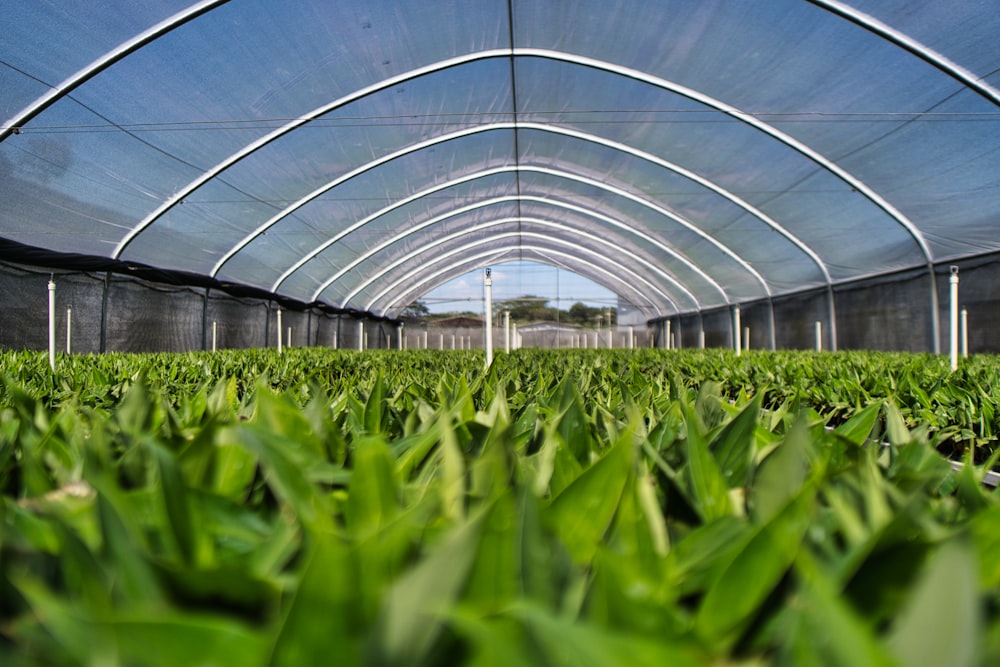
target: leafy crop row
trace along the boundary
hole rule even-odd
[[[1000,507],[973,465],[955,472],[936,448],[989,450],[994,432],[990,358],[973,359],[953,375],[933,357],[878,354],[732,354],[716,351],[526,351],[498,357],[487,374],[477,353],[361,353],[296,349],[181,355],[114,355],[61,358],[54,376],[39,355],[6,353],[0,399],[0,663],[7,665],[248,665],[365,664],[406,665],[997,664],[1000,647]]]

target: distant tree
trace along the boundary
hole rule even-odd
[[[511,320],[521,322],[531,322],[552,320],[556,319],[556,309],[548,306],[548,301],[540,296],[526,295],[505,301],[502,305],[503,309],[509,310]]]
[[[583,326],[593,323],[599,313],[599,309],[586,306],[581,302],[576,302],[568,309],[568,320],[573,323],[578,325]]]
[[[401,319],[409,321],[423,321],[430,315],[430,311],[424,303],[418,300],[409,304],[402,310],[400,315]]]

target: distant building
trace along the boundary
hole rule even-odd
[[[522,334],[531,333],[555,333],[578,334],[582,329],[577,326],[563,323],[549,322],[539,322],[525,325],[519,325],[519,330]]]

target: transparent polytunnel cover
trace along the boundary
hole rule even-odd
[[[393,317],[412,300],[467,271],[497,262],[529,259],[571,270],[611,289],[650,318],[697,312],[1000,251],[1000,14],[991,3],[865,0],[673,1],[543,0],[409,1],[259,0],[117,3],[76,0],[8,0],[0,17],[0,235],[13,248],[86,255],[256,288],[286,298]]]

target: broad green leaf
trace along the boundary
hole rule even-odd
[[[485,513],[481,513],[455,526],[412,570],[402,576],[383,597],[383,605],[365,653],[368,664],[417,666],[424,664],[444,626],[448,611],[456,602],[468,579],[482,535]]]
[[[943,544],[930,560],[921,576],[914,584],[912,595],[904,608],[894,622],[887,641],[888,645],[903,664],[914,666],[930,665],[969,666],[978,664],[977,656],[982,630],[977,580],[978,566],[974,552],[963,539],[954,539]]]
[[[393,442],[392,446],[397,475],[400,480],[407,480],[419,466],[423,464],[430,454],[431,450],[437,445],[440,439],[440,430],[436,423],[424,431],[411,434],[403,437]]]
[[[859,446],[863,445],[871,434],[883,407],[878,403],[873,403],[852,416],[845,422],[836,428],[834,432],[851,442]]]
[[[658,556],[665,556],[669,550],[669,537],[663,511],[658,500],[655,488],[656,483],[655,478],[647,473],[642,473],[636,481],[636,493],[639,507],[646,523],[653,549]]]
[[[687,457],[686,477],[695,507],[704,522],[709,522],[733,514],[733,508],[729,495],[727,482],[723,476],[715,459],[709,450],[700,421],[688,406],[683,405],[687,426],[687,432],[685,442],[685,450]]]
[[[565,375],[557,388],[559,412],[558,423],[558,432],[563,441],[578,461],[585,463],[594,448],[590,428],[589,418],[583,406],[583,402],[577,386],[577,379],[570,375]]]
[[[182,561],[189,565],[194,565],[202,554],[198,544],[201,540],[196,532],[196,522],[192,515],[195,510],[188,501],[189,493],[173,455],[160,446],[152,445],[152,451],[157,461],[159,474],[159,488],[170,532],[179,551]]]
[[[763,393],[758,393],[742,410],[739,414],[725,425],[713,439],[710,446],[722,474],[730,488],[744,486],[748,481],[752,455],[756,442],[756,431],[760,416]]]
[[[442,511],[445,518],[456,521],[461,520],[465,515],[466,477],[466,465],[465,458],[458,444],[455,432],[448,424],[442,422],[441,433],[441,441],[437,451],[439,459],[439,470],[440,478],[438,483],[440,491]]]
[[[238,502],[246,498],[255,475],[257,463],[256,458],[239,442],[215,443],[215,459],[213,469],[213,477],[210,487],[217,494]]]
[[[3,539],[0,543],[1,548],[5,543],[14,548],[23,549],[27,548],[44,553],[58,554],[61,547],[61,541],[58,531],[48,520],[37,515],[33,512],[21,507],[11,499],[2,497],[3,511],[0,517],[3,521],[4,530],[5,534],[0,533]]]
[[[837,592],[836,588],[824,575],[807,554],[801,553],[796,562],[796,570],[800,583],[798,593],[792,602],[785,623],[791,632],[781,638],[778,664],[796,665],[809,664],[828,665],[832,667],[892,667],[898,664],[880,642],[871,623],[866,623]]]
[[[259,426],[242,425],[222,431],[220,435],[221,444],[241,444],[257,457],[270,487],[278,497],[294,510],[296,516],[304,525],[315,528],[322,528],[329,525],[331,519],[328,504],[309,479],[303,466],[312,458],[306,456],[298,444]]]
[[[766,598],[771,594],[794,560],[811,519],[811,511],[815,490],[811,484],[803,488],[768,521],[757,527],[741,545],[739,551],[712,583],[698,609],[695,619],[695,628],[697,635],[718,646],[727,646],[735,640],[740,632],[754,620]]]
[[[302,407],[297,403],[291,393],[279,394],[264,387],[259,387],[256,394],[255,411],[254,419],[248,425],[270,434],[271,442],[285,441],[284,447],[290,459],[299,461],[305,467],[325,457],[327,451],[319,433],[314,430]]]
[[[981,480],[973,465],[966,463],[955,475],[957,486],[957,496],[963,506],[971,515],[995,504],[994,494],[985,490]]]
[[[1000,506],[994,506],[979,513],[971,520],[970,527],[973,540],[978,556],[977,560],[980,570],[980,584],[981,588],[994,589],[1000,586]]]
[[[380,372],[376,377],[366,402],[364,414],[364,426],[367,433],[372,435],[377,434],[382,432],[385,419],[385,403],[386,385]]]
[[[398,486],[394,473],[394,466],[387,446],[380,436],[368,436],[355,443],[352,453],[354,465],[350,485],[346,513],[347,527],[351,534],[360,539],[365,539],[375,534],[399,513],[399,495]]]
[[[482,531],[462,600],[463,605],[479,610],[485,614],[495,613],[502,610],[516,598],[520,592],[523,566],[519,558],[519,540],[522,536],[518,524],[517,507],[511,495],[507,494],[499,497],[489,505],[482,521]]]
[[[520,571],[518,583],[523,597],[549,607],[557,606],[561,588],[568,576],[568,571],[572,566],[569,557],[550,532],[544,529],[541,502],[528,488],[521,488],[517,501],[517,518],[515,526],[517,533],[517,558],[520,565]]]
[[[666,665],[673,667],[702,667],[707,664],[706,657],[688,643],[666,637],[658,638],[636,634],[610,631],[595,625],[576,623],[532,606],[517,606],[509,613],[519,620],[544,655],[545,665],[553,667],[618,667],[623,664],[639,667],[662,667]]]
[[[675,600],[675,591],[665,584],[661,569],[657,572],[633,556],[620,554],[613,548],[601,547],[595,555],[586,599],[580,620],[594,625],[656,637],[675,640],[683,636],[689,636],[687,611],[679,608]]]
[[[886,435],[890,443],[897,446],[901,445],[905,445],[911,442],[912,438],[896,403],[892,400],[886,399],[883,404],[886,427]]]
[[[280,516],[273,518],[262,544],[251,553],[247,567],[256,576],[263,578],[276,578],[293,558],[298,555],[301,546],[302,536],[301,526],[288,522],[284,517]]]
[[[85,609],[78,608],[68,600],[57,595],[33,577],[20,574],[11,583],[27,602],[39,624],[43,626],[47,634],[46,641],[54,641],[64,653],[79,664],[115,664],[117,652],[113,634],[100,617],[94,617]],[[11,631],[18,632],[19,628],[5,629],[5,634]],[[53,650],[48,647],[44,647],[46,653]]]
[[[147,552],[137,508],[128,495],[122,493],[105,474],[94,471],[87,480],[97,491],[96,504],[101,530],[101,549],[103,557],[114,563],[117,575],[115,581],[116,592],[125,599],[137,602],[152,603],[160,600],[162,593],[154,573],[147,560]]]
[[[811,445],[809,425],[803,415],[796,419],[791,430],[784,440],[762,461],[756,472],[750,496],[751,515],[760,523],[767,522],[773,516],[792,498],[799,494],[809,472]]]
[[[230,618],[196,613],[169,613],[142,615],[129,614],[111,621],[122,664],[139,664],[152,667],[235,665],[250,667],[265,665],[267,639],[257,628]]]
[[[674,542],[666,560],[665,566],[669,577],[679,596],[705,591],[721,570],[728,566],[747,540],[751,529],[747,522],[734,517],[727,517],[698,527]]]
[[[275,667],[328,664],[332,661],[342,665],[361,664],[362,642],[368,628],[361,625],[356,611],[361,602],[357,585],[357,570],[361,565],[347,548],[332,535],[318,531],[310,536],[311,545],[305,557],[298,584],[282,618],[267,664]]]
[[[614,516],[632,469],[635,447],[630,438],[622,438],[605,456],[588,468],[553,500],[545,511],[546,523],[560,535],[568,550],[578,562],[585,563],[590,561],[598,545],[604,538]]]
[[[542,450],[539,454],[543,466],[548,459],[550,453],[554,452],[549,480],[549,497],[557,497],[583,473],[585,468],[576,458],[558,433],[551,430],[546,425]],[[543,490],[540,484],[544,474],[545,467],[539,469],[538,485],[535,490]]]
[[[451,610],[448,614],[449,627],[469,645],[469,657],[464,667],[505,667],[539,665],[545,664],[544,657],[531,642],[526,641],[527,632],[516,620],[503,616],[484,616],[462,607],[458,607]]]

